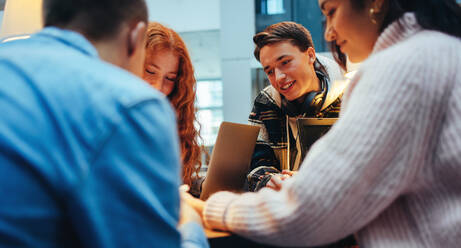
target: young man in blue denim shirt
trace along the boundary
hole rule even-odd
[[[147,10],[144,0],[43,0],[45,29],[28,39],[0,44],[0,107],[2,111],[0,129],[0,247],[11,247],[207,247],[207,242],[199,223],[185,220],[178,230],[180,173],[179,150],[174,113],[163,96],[130,72],[140,75],[143,69]]]

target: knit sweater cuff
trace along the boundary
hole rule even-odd
[[[225,222],[226,216],[227,211],[230,205],[239,195],[234,193],[228,192],[220,192],[215,194],[214,194],[207,200],[203,211],[204,221],[205,225],[209,228],[213,229],[217,229],[225,231],[228,231],[228,229]]]

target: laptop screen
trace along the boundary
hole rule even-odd
[[[298,118],[297,121],[298,133],[300,141],[301,147],[301,153],[303,159],[310,148],[319,138],[325,134],[338,119],[339,118]]]

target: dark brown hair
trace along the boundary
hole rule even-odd
[[[461,37],[461,7],[457,4],[455,0],[386,0],[384,8],[385,10],[382,23],[379,30],[381,32],[392,23],[400,18],[405,12],[414,12],[420,26],[425,29],[434,30],[442,32],[452,36]],[[336,61],[345,69],[346,63],[346,58],[334,41],[330,43],[330,48]],[[365,0],[349,0],[354,8],[357,10],[363,10],[365,7]]]
[[[147,23],[148,17],[147,7],[144,0],[43,0],[44,26],[53,26],[77,30],[91,40],[97,41],[106,38],[112,38],[118,31],[123,23],[130,23],[142,21]]]
[[[304,52],[310,47],[314,48],[314,44],[310,33],[305,27],[300,24],[293,22],[286,21],[284,22],[277,23],[269,26],[263,31],[254,35],[253,40],[255,44],[254,55],[257,60],[260,61],[260,51],[264,46],[280,42],[289,41],[293,45],[299,48],[300,52]],[[314,68],[321,71],[324,75],[328,77],[328,74],[324,66],[320,63],[317,57],[314,63]]]

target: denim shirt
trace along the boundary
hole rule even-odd
[[[140,79],[128,72],[101,60],[94,46],[80,34],[56,28],[47,28],[29,38],[0,44],[0,119],[0,247],[181,247],[181,234],[176,227],[179,217],[179,196],[180,172],[179,149],[174,113],[165,97]],[[200,225],[185,225],[181,230],[187,238],[183,238],[183,247],[207,247],[207,242]]]

